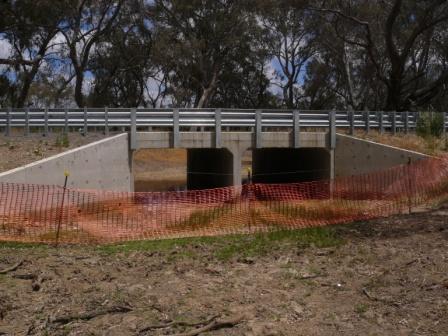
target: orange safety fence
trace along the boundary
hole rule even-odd
[[[319,226],[357,221],[397,214],[414,207],[430,205],[443,200],[448,194],[448,157],[427,159],[364,175],[337,178],[333,180],[285,184],[255,184],[206,190],[171,192],[118,192],[66,189],[58,186],[0,183],[0,240],[7,241],[52,243],[57,240],[63,243],[109,243],[134,240],[245,233]]]

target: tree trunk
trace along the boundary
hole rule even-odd
[[[212,94],[214,90],[214,87],[206,87],[208,88],[204,89],[200,99],[197,105],[197,108],[202,108],[207,107],[208,104]]]
[[[16,107],[19,108],[23,108],[28,97],[30,87],[36,75],[39,68],[39,61],[35,62],[37,63],[34,63],[32,68],[30,72],[26,73],[24,80],[17,102]]]
[[[216,70],[213,74],[213,77],[208,87],[204,88],[204,89],[197,105],[197,108],[202,108],[207,107],[208,104],[216,87],[217,81],[218,73]]]
[[[344,48],[343,46],[344,54],[344,68],[346,75],[347,79],[347,83],[349,92],[349,96],[348,107],[354,110],[356,110],[356,109],[358,105],[357,99],[355,97],[354,87],[353,84],[352,77],[350,69],[351,69],[350,65],[351,63],[348,56],[346,50],[346,46],[344,42]]]
[[[387,93],[387,97],[385,109],[387,111],[402,111],[403,107],[401,103],[401,81],[396,78],[392,77],[390,81],[389,82]]]
[[[75,101],[78,107],[80,107],[80,108],[85,106],[84,96],[82,92],[82,87],[84,79],[84,72],[81,70],[83,69],[75,68],[76,75],[75,88]]]
[[[291,80],[288,84],[288,96],[287,107],[290,109],[294,109],[294,88],[293,83]]]
[[[31,74],[27,73],[24,79],[24,82],[20,91],[20,93],[17,100],[16,105],[17,108],[23,108],[28,97],[28,93],[34,76],[34,74],[31,78]]]

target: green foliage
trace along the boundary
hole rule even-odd
[[[363,304],[357,304],[356,306],[355,304],[354,310],[357,314],[362,315],[367,312],[369,307],[367,306],[369,305]]]
[[[443,134],[444,120],[444,114],[436,112],[421,112],[419,118],[417,122],[416,131],[419,136],[427,138],[432,136],[435,137],[439,137]]]
[[[70,144],[69,141],[69,139],[67,133],[63,133],[63,134],[57,136],[55,142],[55,146],[59,148],[64,147],[64,148],[68,148]]]

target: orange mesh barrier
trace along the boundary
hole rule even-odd
[[[337,178],[333,180],[290,184],[250,184],[241,186],[198,191],[125,193],[67,189],[57,186],[49,186],[0,183],[0,240],[27,242],[56,242],[56,236],[61,243],[108,243],[133,240],[245,233],[337,224],[368,219],[396,214],[414,207],[428,205],[440,201],[448,195],[448,157],[428,159],[365,175]]]

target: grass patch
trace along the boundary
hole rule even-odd
[[[297,230],[287,230],[275,231],[267,233],[259,233],[251,235],[244,235],[234,236],[227,240],[227,246],[223,247],[216,251],[215,255],[222,260],[227,260],[232,258],[241,256],[246,257],[250,257],[262,255],[266,255],[273,250],[277,250],[285,248],[295,247],[304,248],[313,246],[321,248],[335,246],[342,244],[342,240],[333,228],[329,227],[316,227]]]
[[[127,253],[135,251],[164,252],[172,252],[180,249],[187,250],[198,245],[201,245],[210,249],[215,257],[221,260],[227,260],[239,257],[251,257],[265,255],[274,250],[294,247],[304,248],[312,246],[321,248],[324,247],[339,246],[343,242],[333,227],[317,227],[298,230],[286,230],[244,235],[232,235],[215,237],[188,238],[145,241],[135,241],[122,244],[106,245],[97,247],[97,250],[107,254],[122,253]],[[188,257],[190,254],[184,251],[181,255]],[[197,254],[191,254],[192,257]]]
[[[357,314],[361,315],[365,314],[368,310],[368,305],[364,304],[357,304],[356,306],[355,304],[354,310]]]
[[[128,253],[136,251],[157,252],[164,252],[171,251],[190,246],[198,244],[209,244],[213,243],[219,239],[216,237],[201,237],[199,238],[184,238],[174,239],[152,240],[130,241],[130,242],[115,244],[98,246],[96,249],[101,252],[108,254],[121,253]]]
[[[40,243],[28,243],[16,242],[4,241],[0,241],[0,249],[29,249],[33,248],[46,249],[48,248],[48,245]]]

